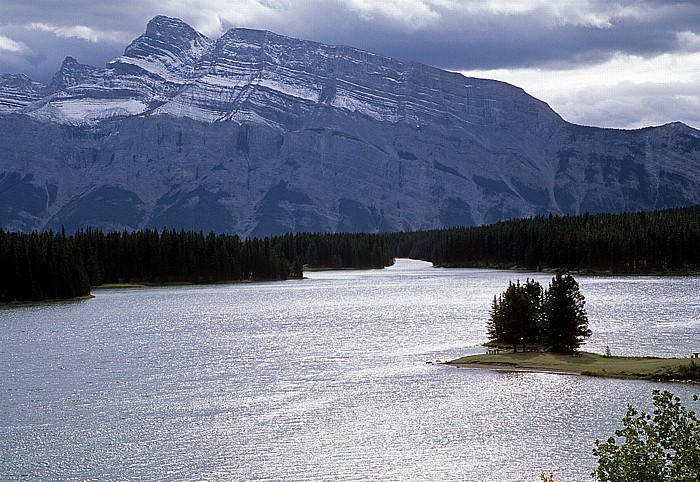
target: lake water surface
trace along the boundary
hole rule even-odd
[[[491,298],[505,289],[509,280],[535,278],[545,286],[552,276],[487,270],[435,269],[426,263],[398,259],[396,266],[384,270],[311,272],[306,280],[269,283],[95,291],[96,298],[87,301],[0,309],[0,480],[238,480],[535,481],[541,471],[554,472],[557,481],[591,481],[593,440],[613,434],[629,404],[649,409],[651,389],[670,389],[692,408],[691,394],[700,392],[697,385],[599,379],[572,375],[463,369],[427,364],[481,351]],[[685,356],[700,349],[700,277],[578,277],[594,335],[584,349],[602,354],[608,345],[614,355]]]

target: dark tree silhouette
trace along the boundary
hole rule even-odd
[[[540,344],[555,352],[571,352],[578,348],[586,337],[590,336],[584,298],[579,289],[578,284],[570,274],[558,273],[552,280],[544,294],[541,285],[535,281],[529,279],[523,284],[510,282],[506,291],[493,299],[487,326],[487,334],[489,341],[513,346],[514,351],[517,351],[517,344],[521,343],[524,352],[527,344]]]
[[[519,279],[515,284],[511,282],[505,292],[493,299],[489,320],[487,324],[487,333],[489,340],[513,346],[514,351],[517,351],[517,344],[522,342],[522,348],[525,352],[527,343],[539,343],[540,327],[540,315],[542,300],[542,289],[540,284],[533,280],[528,280],[521,285]]]
[[[550,350],[557,352],[572,352],[581,346],[584,340],[592,334],[588,326],[588,320],[585,308],[585,300],[579,289],[577,281],[569,274],[557,273],[545,293],[542,306],[543,332],[544,341]]]

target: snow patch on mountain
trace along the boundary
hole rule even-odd
[[[214,110],[209,107],[198,107],[195,103],[188,101],[181,101],[182,95],[152,111],[152,115],[167,115],[180,118],[186,118],[211,123],[221,120],[226,114],[225,112],[219,112]]]
[[[49,102],[38,108],[28,112],[29,116],[37,120],[48,122],[56,122],[74,125],[93,125],[103,120],[116,117],[123,117],[141,114],[147,110],[147,106],[144,102],[133,99],[72,99],[68,98]]]

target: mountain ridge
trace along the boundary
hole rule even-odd
[[[253,29],[231,29],[218,39],[209,39],[179,19],[157,16],[148,23],[145,33],[129,44],[123,54],[100,68],[86,66],[67,56],[50,85],[39,84],[24,76],[0,75],[0,131],[4,133],[0,155],[0,228],[14,230],[93,227],[124,229],[163,227],[224,231],[257,236],[303,231],[394,231],[472,225],[537,214],[642,210],[700,204],[700,132],[679,123],[628,131],[581,126],[566,122],[545,103],[506,83],[468,77],[412,62],[404,62],[346,46],[330,46]]]

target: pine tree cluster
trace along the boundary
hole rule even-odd
[[[569,274],[557,273],[546,290],[536,281],[527,279],[525,283],[510,283],[507,289],[499,297],[494,297],[487,326],[487,334],[490,342],[513,346],[513,350],[517,352],[517,345],[522,344],[522,351],[526,352],[527,346],[547,349],[554,352],[574,352],[592,332],[588,328],[588,320],[585,308],[585,300],[575,279]]]

